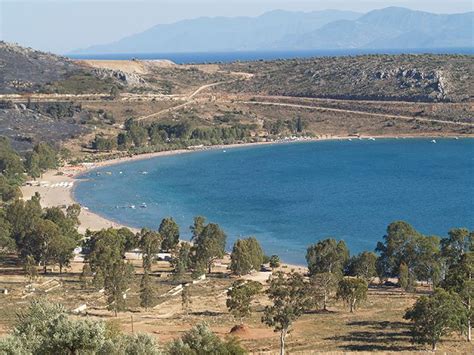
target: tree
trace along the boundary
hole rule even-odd
[[[472,301],[474,298],[474,252],[468,251],[455,263],[451,264],[447,271],[445,279],[442,284],[443,288],[449,291],[457,293],[459,296],[466,313],[465,324],[467,340],[472,342],[472,324],[474,321],[474,310],[472,306]]]
[[[21,198],[22,195],[18,185],[7,180],[5,176],[0,174],[0,203],[4,203],[12,201]]]
[[[111,137],[104,137],[103,134],[97,134],[91,144],[92,148],[93,149],[100,152],[108,152],[112,151],[117,148],[117,140]]]
[[[441,239],[441,255],[445,258],[446,262],[448,268],[453,264],[457,263],[462,257],[465,254],[470,251],[474,251],[474,232],[470,233],[468,229],[462,228],[451,229],[448,233],[448,237]]]
[[[43,300],[35,300],[23,311],[18,312],[17,319],[12,335],[27,353],[42,354],[65,354],[94,353],[99,351],[105,340],[105,328],[103,322],[96,322],[89,320],[76,320],[70,319],[67,315],[66,310],[62,305],[47,302]]]
[[[71,205],[69,205],[66,209],[66,217],[73,222],[73,223],[77,228],[80,224],[79,218],[81,211],[81,207],[79,204],[75,203]]]
[[[103,285],[108,303],[108,308],[114,311],[115,315],[125,307],[125,293],[131,280],[133,273],[133,266],[124,262],[125,246],[125,238],[121,238],[119,232],[112,228],[86,233],[87,241],[85,245],[86,255],[86,259],[89,263],[93,272],[95,272],[94,281],[95,286],[99,288]]]
[[[34,146],[33,151],[35,153],[38,155],[39,163],[38,161],[39,169],[43,172],[49,169],[55,169],[58,165],[58,155],[56,150],[50,145],[47,143],[41,142]]]
[[[140,305],[146,309],[146,310],[154,304],[155,300],[155,292],[153,286],[152,287],[150,276],[147,269],[145,267],[144,273],[141,280],[140,287]]]
[[[34,281],[38,276],[37,265],[33,256],[29,255],[28,255],[25,262],[24,267],[25,273],[27,276],[30,283]]]
[[[141,355],[157,355],[161,354],[157,344],[154,337],[148,334],[144,333],[137,333],[139,334],[126,335],[122,335],[119,339],[119,347],[116,352],[101,352],[104,353],[120,354]]]
[[[331,273],[342,273],[343,270],[349,258],[349,252],[344,241],[337,241],[334,239],[326,239],[308,247],[306,257],[310,274],[311,275],[318,273],[328,272]]]
[[[243,319],[248,316],[251,312],[251,303],[253,299],[261,290],[262,286],[259,282],[253,281],[246,282],[239,280],[233,283],[231,288],[228,289],[227,296],[226,305],[232,315],[236,318],[240,319],[240,323],[243,324]]]
[[[401,288],[408,292],[413,292],[415,289],[415,282],[413,274],[411,273],[406,264],[402,262],[402,263],[399,268],[399,284]]]
[[[162,220],[162,221],[159,227],[159,232],[163,239],[161,246],[163,250],[172,250],[178,245],[179,241],[179,227],[173,218],[169,217]]]
[[[24,167],[19,154],[11,147],[10,140],[4,137],[0,137],[0,175],[4,177],[7,184],[12,185],[20,185],[23,181],[23,177]]]
[[[6,252],[16,251],[16,246],[15,241],[12,237],[11,232],[12,232],[12,228],[10,224],[4,215],[4,210],[0,208],[0,255],[1,255]]]
[[[351,313],[359,306],[361,302],[365,301],[367,297],[367,292],[368,286],[366,281],[362,279],[356,278],[344,277],[339,283],[337,293],[337,297],[345,301],[348,305]]]
[[[365,279],[369,283],[377,276],[376,267],[377,257],[374,253],[365,251],[356,256],[351,258],[349,262],[348,269],[348,274],[352,276],[356,276]]]
[[[192,302],[190,290],[190,285],[188,284],[182,284],[181,301],[182,310],[187,314],[190,308],[190,306]]]
[[[194,217],[193,225],[189,227],[192,233],[191,241],[194,241],[198,239],[202,232],[205,226],[205,218],[201,216],[198,216]]]
[[[280,265],[280,259],[278,255],[272,255],[269,260],[269,265],[272,269],[273,271],[276,267],[277,269]]]
[[[450,293],[442,289],[436,289],[434,293],[428,297],[424,296],[420,297],[416,302],[413,307],[407,310],[404,318],[408,320],[412,321],[412,337],[414,342],[431,345],[433,352],[436,348],[437,344],[443,336],[450,334],[452,331],[459,330],[464,313],[459,297],[456,294]]]
[[[122,240],[124,248],[124,251],[129,251],[134,249],[140,246],[140,240],[141,234],[139,233],[136,234],[132,232],[129,228],[123,227],[116,230],[118,237]]]
[[[9,355],[24,354],[108,354],[128,354],[137,355],[141,354],[152,355],[159,354],[159,350],[154,340],[151,336],[143,334],[125,335],[119,330],[111,326],[111,322],[96,321],[88,319],[75,319],[68,316],[66,310],[62,305],[47,302],[43,300],[35,300],[24,310],[18,312],[16,324],[10,336],[0,339],[0,353]]]
[[[100,274],[103,278],[110,267],[118,261],[123,260],[125,253],[125,240],[121,238],[117,230],[110,228],[109,229],[105,229],[95,232],[86,233],[86,242],[84,248],[86,255],[86,259],[89,263],[92,271],[96,274],[95,278]]]
[[[28,249],[29,237],[33,232],[42,216],[42,209],[40,203],[40,199],[39,195],[35,195],[29,201],[17,200],[5,207],[5,218],[8,222],[11,228],[11,237],[14,239],[21,258],[26,258],[27,255],[33,255]]]
[[[168,355],[197,355],[202,354],[237,355],[242,355],[246,354],[245,348],[244,350],[235,338],[231,338],[225,341],[222,340],[211,331],[207,324],[199,324],[187,332],[179,339],[175,340],[169,344],[167,351]]]
[[[266,292],[273,304],[265,307],[264,314],[262,318],[262,322],[269,326],[273,327],[275,332],[280,332],[280,354],[284,355],[285,351],[285,339],[290,330],[291,325],[307,310],[311,309],[312,301],[311,296],[308,290],[308,285],[304,280],[303,276],[297,273],[293,273],[286,275],[281,272],[277,272],[270,282],[269,288]]]
[[[186,242],[182,242],[179,247],[177,255],[172,259],[172,264],[174,268],[174,279],[180,280],[184,276],[185,272],[189,270],[191,266],[191,245]]]
[[[322,309],[327,312],[327,306],[330,300],[336,292],[339,280],[341,275],[332,273],[326,272],[322,273],[315,274],[311,276],[311,288],[314,293],[314,297],[318,304],[320,301],[322,304]]]
[[[231,261],[230,268],[234,274],[239,275],[244,275],[249,273],[253,270],[259,270],[261,265],[263,262],[263,251],[258,242],[254,237],[249,237],[251,238],[237,240],[234,244],[231,255]]]
[[[82,270],[80,277],[80,280],[83,288],[87,288],[90,284],[91,282],[92,272],[89,264],[87,263],[85,263]]]
[[[217,224],[209,223],[203,229],[198,238],[194,240],[194,244],[193,248],[195,260],[195,265],[207,267],[209,273],[211,273],[212,266],[215,260],[224,257],[226,240],[227,236],[221,228]]]
[[[116,317],[117,313],[125,308],[126,292],[131,281],[133,273],[133,266],[120,260],[113,263],[104,273],[104,287],[109,309],[114,311]]]
[[[32,255],[36,261],[42,263],[45,274],[47,271],[47,265],[57,262],[63,252],[67,254],[62,256],[64,261],[68,256],[72,257],[72,251],[76,245],[65,245],[63,242],[63,236],[61,235],[60,228],[52,221],[40,219],[37,223],[29,236],[25,239],[24,252],[28,255]]]
[[[162,245],[161,237],[158,233],[151,231],[147,229],[142,229],[141,233],[140,243],[140,247],[142,252],[143,258],[143,268],[150,272],[153,259],[154,261],[155,255],[160,251],[161,243]]]
[[[35,179],[41,177],[42,173],[42,171],[40,167],[40,160],[39,156],[36,152],[32,151],[33,152],[28,152],[26,155],[25,164],[25,168],[29,176],[30,176]]]

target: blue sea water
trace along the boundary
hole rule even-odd
[[[119,60],[129,60],[134,59],[145,60],[166,59],[178,64],[229,62],[240,61],[274,60],[279,59],[304,58],[335,56],[349,56],[371,54],[421,54],[425,53],[440,54],[474,54],[474,47],[469,47],[459,48],[454,47],[450,48],[436,48],[384,49],[341,49],[325,50],[317,49],[313,50],[273,51],[244,51],[222,52],[200,52],[178,53],[135,53],[83,54],[68,54],[67,56],[73,59]]]
[[[362,140],[309,142],[214,150],[129,162],[92,171],[83,176],[84,180],[75,188],[75,196],[80,203],[103,216],[134,227],[158,228],[162,217],[173,216],[180,226],[183,239],[190,238],[189,229],[193,216],[202,215],[221,225],[228,235],[228,250],[236,239],[242,236],[257,236],[267,254],[279,254],[285,262],[304,264],[306,246],[330,236],[345,240],[352,253],[373,249],[382,238],[389,223],[396,220],[405,220],[424,234],[445,236],[450,228],[459,227],[474,228],[474,139],[437,139],[436,145],[429,139],[382,139],[374,141]]]

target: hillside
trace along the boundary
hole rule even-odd
[[[87,93],[109,92],[113,86],[121,86],[120,81],[112,76],[110,80],[103,80],[89,68],[82,66],[68,58],[49,53],[39,51],[14,44],[0,41],[0,94],[25,93],[37,92],[50,93],[72,93],[76,94]]]
[[[97,153],[97,141],[101,147],[118,147],[118,135],[127,134],[124,123],[132,117],[145,128],[144,139],[132,143],[128,140],[110,154],[124,154],[176,149],[201,144],[222,144],[246,141],[254,142],[278,139],[294,134],[292,121],[304,120],[304,135],[322,137],[356,135],[378,136],[389,135],[470,135],[473,131],[472,89],[474,65],[471,56],[443,55],[381,55],[284,60],[264,62],[239,62],[230,64],[182,65],[161,61],[101,61],[95,60],[77,61],[12,45],[1,43],[0,55],[5,61],[0,71],[5,79],[0,84],[0,135],[9,137],[15,149],[25,151],[41,141],[64,145],[82,157]],[[170,131],[168,140],[155,133],[156,129],[186,127],[179,135]],[[11,85],[22,81],[23,86]]]
[[[205,17],[181,21],[171,24],[157,25],[143,32],[131,35],[113,43],[96,45],[75,51],[76,54],[111,53],[154,53],[195,52],[292,50],[365,49],[377,50],[422,48],[426,49],[472,47],[473,39],[472,26],[474,19],[474,12],[459,14],[437,14],[394,7],[390,7],[361,14],[353,12],[332,10],[309,12],[272,11],[257,17]]]
[[[443,55],[372,55],[368,56],[342,57],[284,60],[278,61],[224,64],[220,67],[224,70],[247,72],[253,75],[249,80],[235,81],[227,85],[227,89],[234,93],[244,92],[258,94],[359,100],[443,101],[465,101],[472,98],[472,88],[474,84],[474,63],[471,56]]]
[[[81,68],[76,65],[70,60],[66,58],[5,42],[0,41],[0,93],[9,93],[34,91],[49,83],[63,80],[73,75],[81,72]]]

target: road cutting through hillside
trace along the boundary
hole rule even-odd
[[[385,118],[394,119],[398,119],[412,121],[412,120],[417,121],[423,122],[456,125],[470,127],[474,127],[474,123],[466,122],[459,122],[425,118],[405,116],[401,115],[395,115],[376,113],[367,112],[332,108],[312,106],[310,105],[299,104],[283,103],[267,101],[239,101],[236,100],[232,101],[219,101],[225,103],[236,103],[254,105],[271,106],[275,106],[306,109],[320,111],[329,111],[334,112],[354,114]]]

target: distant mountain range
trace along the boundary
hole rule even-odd
[[[146,53],[202,52],[294,50],[363,49],[391,49],[469,47],[473,47],[473,34],[474,12],[458,14],[436,14],[395,7],[390,7],[363,14],[347,11],[330,10],[310,12],[292,12],[280,10],[269,12],[257,17],[205,17],[181,21],[171,24],[157,25],[143,32],[126,37],[114,43],[96,45],[73,52],[75,54]]]

